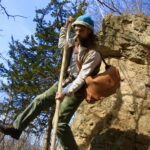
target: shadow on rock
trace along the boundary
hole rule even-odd
[[[123,131],[116,129],[111,128],[111,129],[106,130],[102,132],[93,139],[92,141],[90,150],[150,150],[150,136],[142,135],[143,134],[138,134],[133,130]]]

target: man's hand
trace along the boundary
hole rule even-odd
[[[67,19],[65,26],[65,27],[69,27],[67,26],[71,23],[72,24],[74,22],[74,18],[71,16],[70,15]]]
[[[74,18],[71,16],[69,16],[67,20],[67,22],[72,23],[74,22]]]
[[[57,100],[63,101],[63,100],[65,96],[66,95],[61,92],[57,92],[55,98]]]

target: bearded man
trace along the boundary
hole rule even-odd
[[[64,150],[78,150],[78,147],[74,138],[71,130],[69,126],[69,122],[75,112],[81,103],[84,99],[84,92],[85,78],[90,75],[95,75],[99,71],[99,67],[101,63],[101,57],[98,51],[96,42],[97,38],[94,34],[94,23],[90,16],[83,15],[79,17],[75,20],[77,21],[73,22],[74,18],[70,16],[67,20],[65,26],[60,29],[60,33],[58,45],[58,48],[62,49],[66,43],[66,34],[68,25],[71,23],[74,28],[75,32],[75,36],[69,40],[69,47],[67,51],[67,62],[65,65],[65,79],[63,83],[63,87],[62,92],[57,92],[58,86],[58,82],[57,82],[45,92],[37,96],[31,103],[15,120],[12,125],[0,125],[0,131],[5,134],[11,136],[12,138],[19,139],[22,132],[29,124],[32,121],[44,110],[54,105],[55,103],[55,98],[61,101],[60,113],[57,131],[57,135]]]

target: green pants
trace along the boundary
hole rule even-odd
[[[59,121],[58,124],[57,135],[59,139],[64,150],[78,150],[78,148],[73,136],[72,132],[68,124],[75,111],[76,111],[78,107],[83,100],[83,93],[79,91],[72,96],[66,96],[61,104],[60,111]],[[18,129],[22,131],[28,126],[31,121],[37,117],[40,113],[42,111],[55,104],[55,95],[57,91],[58,85],[56,82],[53,86],[43,93],[37,96],[32,102],[16,119],[13,124],[14,128]]]

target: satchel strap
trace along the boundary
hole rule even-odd
[[[103,61],[105,65],[105,69],[107,69],[111,67],[112,66],[108,64],[105,60],[101,52],[99,50],[98,52],[100,53],[102,60]]]

